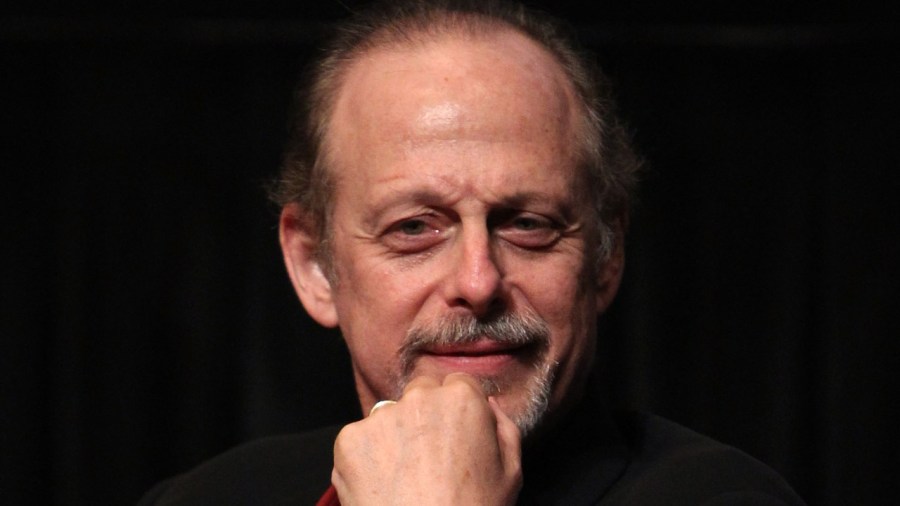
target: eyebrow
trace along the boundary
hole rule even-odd
[[[542,201],[548,201],[553,200],[553,195],[547,192],[533,191],[527,192],[518,192],[502,199],[503,203],[510,207],[520,207],[533,202]],[[562,201],[567,204],[571,200],[567,198]]]
[[[375,199],[373,207],[377,212],[400,203],[407,203],[420,204],[438,202],[446,200],[446,196],[441,194],[435,190],[418,188],[410,191],[401,189],[394,191],[386,191],[385,196]]]
[[[432,189],[424,188],[418,188],[408,192],[402,190],[387,192],[388,196],[376,199],[373,207],[378,210],[386,208],[401,202],[407,202],[417,204],[425,204],[443,201],[447,200],[446,195]],[[535,191],[523,191],[502,197],[495,203],[508,207],[520,207],[529,203],[554,200],[555,196],[549,192]],[[571,202],[571,194],[561,201],[567,205]]]

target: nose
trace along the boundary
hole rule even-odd
[[[455,249],[455,260],[446,285],[447,292],[446,296],[448,304],[452,307],[468,309],[474,316],[483,316],[495,311],[502,306],[502,273],[492,249],[490,234],[486,227],[481,227],[464,229]]]

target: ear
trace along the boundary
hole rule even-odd
[[[333,290],[317,255],[318,244],[317,231],[306,213],[297,204],[288,204],[283,208],[279,223],[279,235],[283,256],[291,282],[303,306],[313,319],[325,327],[335,327],[338,323],[337,313],[333,295]]]
[[[596,294],[598,315],[604,313],[614,299],[619,288],[624,268],[625,258],[624,247],[625,231],[628,219],[627,215],[623,215],[615,220],[611,227],[614,234],[614,247],[608,259],[598,268],[597,277],[597,290]]]

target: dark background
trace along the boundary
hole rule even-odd
[[[249,1],[38,3],[3,5],[0,20],[0,70],[2,250],[0,307],[0,503],[66,505],[131,504],[158,479],[178,473],[243,440],[351,419],[357,415],[348,362],[338,335],[317,329],[302,312],[283,272],[276,240],[276,211],[266,202],[262,184],[277,168],[291,86],[324,21],[335,19],[359,1],[273,2],[262,5]],[[610,395],[617,405],[654,411],[742,449],[773,466],[813,505],[891,504],[896,491],[898,432],[896,427],[900,229],[897,120],[900,31],[889,3],[722,1],[596,3],[556,0],[543,6],[570,19],[617,83],[621,106],[650,165],[633,221],[624,287],[602,327],[600,358]]]

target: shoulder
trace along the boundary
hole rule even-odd
[[[195,505],[214,504],[218,505],[263,504],[313,504],[329,486],[332,466],[333,444],[340,427],[335,426],[301,434],[271,437],[250,442],[230,450],[202,464],[189,472],[171,478],[159,484],[148,492],[141,501],[139,505]]]
[[[607,498],[608,504],[677,505],[803,505],[802,501],[785,481],[772,469],[741,451],[690,430],[675,423],[653,415],[631,413],[617,416],[617,424],[625,437],[631,450],[630,463]]]

